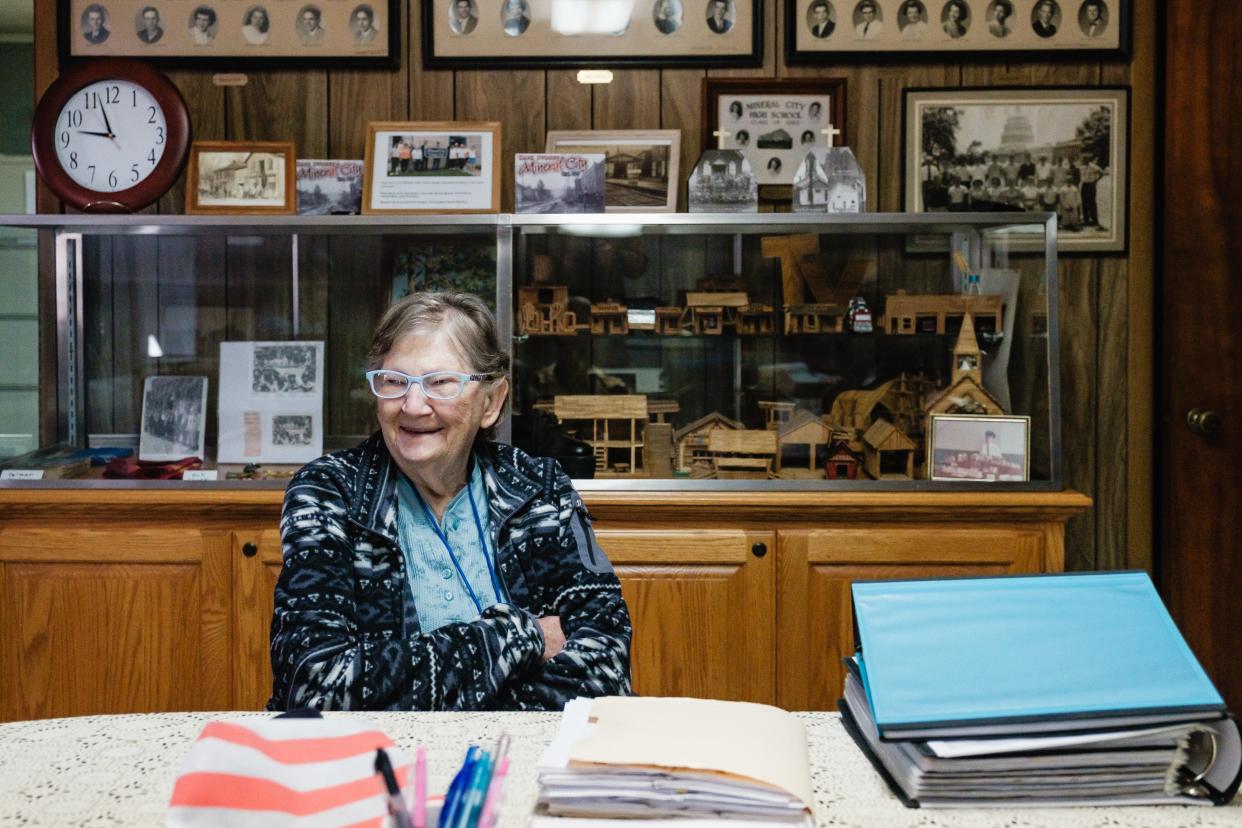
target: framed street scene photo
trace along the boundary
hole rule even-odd
[[[297,213],[304,215],[344,215],[359,214],[361,210],[361,200],[365,166],[362,160],[334,160],[298,159],[296,163]]]
[[[681,135],[679,130],[619,130],[615,131],[551,131],[547,134],[545,152],[584,155],[603,154],[605,158],[604,212],[676,212]]]
[[[792,185],[796,171],[810,150],[844,144],[846,82],[844,78],[770,79],[741,79],[708,77],[702,82],[702,147],[739,150],[746,156],[758,185]]]
[[[901,60],[922,57],[951,61],[966,58],[1045,60],[1059,58],[1081,60],[1127,58],[1130,46],[1130,0],[790,0],[786,5],[786,58],[789,63],[837,62],[850,58],[870,60],[882,58]]]
[[[363,214],[459,213],[495,213],[499,211],[501,176],[501,136],[499,122],[373,122],[368,125],[362,207]]]
[[[238,67],[262,65],[321,66],[324,60],[359,68],[397,68],[400,58],[399,0],[348,0],[340,3],[308,0],[289,3],[267,0],[77,0],[58,0],[61,58],[105,57],[135,57],[165,65]]]
[[[904,102],[903,179],[905,210],[913,212],[1056,212],[1060,252],[1123,252],[1127,245],[1129,90],[1125,87],[907,89]]]
[[[203,376],[150,376],[145,379],[142,408],[142,421],[138,457],[140,461],[168,462],[191,457],[205,458],[204,448],[207,402],[208,378]]]
[[[296,163],[293,143],[276,142],[194,142],[191,146],[187,170],[186,205],[186,214],[296,214]]]
[[[1028,481],[1029,477],[1030,418],[1025,416],[974,416],[933,414],[930,418],[927,442],[927,459],[928,477],[933,480],[962,481]]]
[[[505,65],[529,68],[633,66],[760,66],[763,59],[763,0],[494,0],[423,0],[424,64],[426,68],[485,68]]]

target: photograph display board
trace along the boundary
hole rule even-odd
[[[797,169],[811,149],[843,144],[845,125],[845,80],[838,78],[782,80],[755,79],[704,78],[702,89],[702,146],[739,150],[746,156],[758,185],[791,185]]]
[[[546,153],[603,154],[605,158],[605,212],[676,212],[680,150],[680,130],[598,130],[594,131],[549,131],[546,140]]]
[[[1004,55],[1008,59],[1048,59],[1060,57],[1081,60],[1126,57],[1130,40],[1130,0],[791,0],[786,5],[786,56],[789,63],[833,62],[851,58],[860,59],[926,57],[952,61],[964,58]]]
[[[324,342],[290,341],[285,342],[222,342],[220,348],[219,438],[218,463],[305,463],[323,454]]]
[[[372,122],[368,127],[362,210],[364,214],[458,213],[494,213],[499,211],[501,174],[499,165],[501,154],[500,126],[498,122]]]
[[[512,0],[424,0],[423,7],[424,64],[428,68],[484,68],[510,64],[524,67],[615,66],[756,66],[762,64],[762,0]]]
[[[322,64],[325,59],[358,67],[395,67],[400,56],[398,0],[356,0],[342,3],[307,0],[291,3],[263,0],[59,0],[62,55],[69,57],[135,57],[167,64],[200,65]]]
[[[192,457],[205,458],[204,450],[208,384],[208,378],[201,376],[149,376],[144,381],[141,430],[138,459],[142,461],[174,461]]]
[[[1124,87],[1059,88],[906,89],[904,111],[904,204],[908,212],[1056,212],[1058,249],[1062,252],[1122,252],[1127,244],[1129,89]]]

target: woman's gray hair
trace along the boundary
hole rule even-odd
[[[367,357],[368,370],[377,369],[398,341],[408,336],[444,331],[462,356],[470,372],[491,375],[493,382],[508,374],[509,355],[501,348],[494,315],[476,295],[459,292],[418,292],[406,296],[389,307],[374,332]]]

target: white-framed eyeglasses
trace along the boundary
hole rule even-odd
[[[415,385],[419,386],[426,397],[437,400],[454,400],[461,395],[469,382],[491,379],[494,375],[490,374],[473,374],[450,371],[440,371],[419,375],[411,375],[391,369],[379,369],[366,372],[365,376],[374,395],[382,399],[402,399]]]

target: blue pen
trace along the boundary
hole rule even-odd
[[[471,776],[477,753],[480,749],[472,745],[468,750],[462,766],[452,780],[445,796],[438,822],[438,828],[449,828],[454,824],[453,820],[456,815],[463,789],[471,781]]]
[[[493,765],[490,755],[484,751],[482,757],[476,764],[472,779],[464,797],[463,807],[456,828],[475,828],[480,814],[492,773]]]

